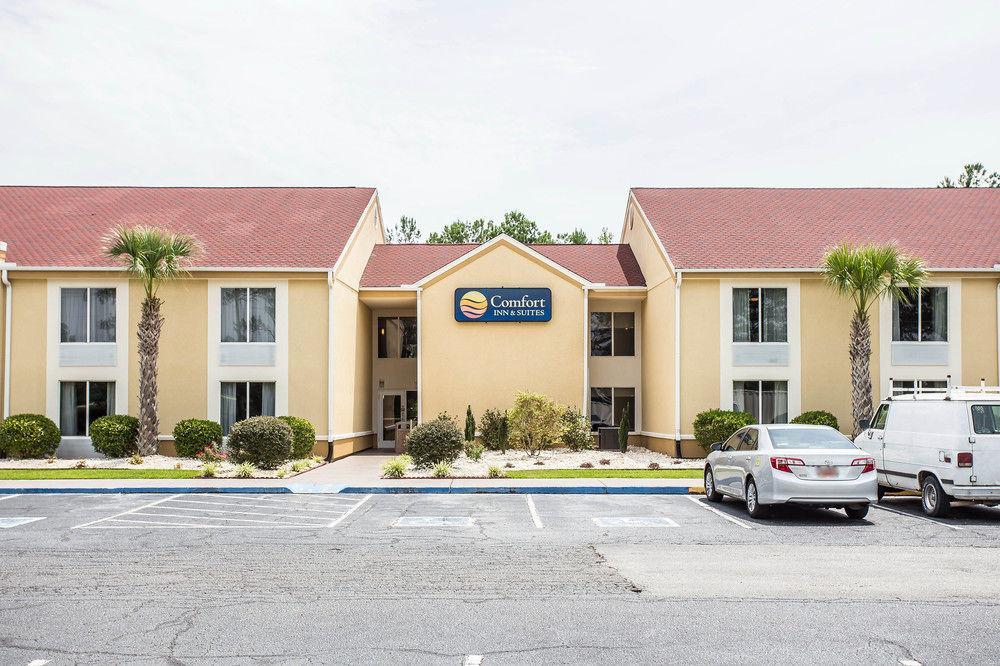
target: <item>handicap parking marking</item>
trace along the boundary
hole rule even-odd
[[[310,529],[334,527],[350,515],[370,498],[333,498],[328,502],[324,500],[305,500],[248,496],[179,493],[125,511],[76,526],[72,529],[159,529],[182,528],[219,529]]]
[[[0,528],[10,528],[46,519],[45,517],[0,517]]]
[[[593,517],[592,520],[598,527],[678,527],[678,523],[669,517],[659,516],[619,516],[615,517]]]
[[[738,526],[744,529],[754,529],[753,526],[716,508],[709,505],[697,497],[689,495],[683,496],[702,508],[715,514],[729,522]]]
[[[870,505],[874,508],[930,523],[945,527],[952,530],[961,531],[963,528],[959,526],[950,524],[921,515],[918,515],[892,508],[879,504]]]
[[[473,517],[455,516],[404,516],[397,519],[392,526],[397,527],[465,527],[472,526],[474,522]]]

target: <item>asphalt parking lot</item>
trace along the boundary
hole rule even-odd
[[[480,656],[483,663],[718,663],[722,654],[757,663],[937,663],[954,660],[957,645],[966,663],[998,660],[1000,509],[958,505],[949,519],[926,519],[916,497],[889,498],[861,521],[851,521],[840,511],[782,507],[767,521],[752,520],[738,503],[711,504],[694,495],[282,495],[182,494],[174,495],[6,495],[0,501],[0,663],[122,663],[153,660],[188,663],[301,662],[459,663]],[[947,644],[933,639],[944,631],[951,632]]]

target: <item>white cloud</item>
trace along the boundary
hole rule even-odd
[[[0,11],[0,182],[48,184],[377,185],[387,219],[409,213],[427,230],[458,217],[492,216],[516,207],[555,230],[619,228],[628,186],[734,185],[738,186],[929,185],[973,159],[1000,169],[1000,93],[993,64],[1000,59],[999,7],[995,2],[931,3],[611,3],[214,3],[174,2],[3,3]]]

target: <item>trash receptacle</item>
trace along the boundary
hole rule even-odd
[[[598,448],[604,450],[616,450],[619,448],[618,439],[618,429],[613,427],[603,427],[598,429]]]

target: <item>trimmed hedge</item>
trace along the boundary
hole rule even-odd
[[[110,458],[118,458],[125,457],[138,452],[137,442],[139,430],[139,421],[136,417],[120,414],[115,414],[102,417],[95,420],[90,426],[90,435],[93,446],[96,451]]]
[[[792,419],[790,423],[799,424],[824,425],[839,430],[839,426],[837,418],[831,413],[823,410],[814,410],[805,412]]]
[[[0,423],[0,457],[27,458],[40,458],[52,456],[58,447],[61,439],[60,431],[57,425],[50,419],[43,415],[30,413],[10,416]]]
[[[301,459],[309,457],[312,453],[316,440],[316,432],[314,427],[308,419],[292,416],[279,416],[278,419],[285,423],[291,428],[293,437],[292,450],[292,458],[297,459]]]
[[[698,413],[694,421],[693,428],[695,437],[704,450],[708,452],[713,444],[723,441],[742,427],[756,423],[755,418],[750,413],[716,409],[712,409]]]
[[[263,469],[274,469],[291,458],[293,436],[291,427],[278,418],[270,416],[257,416],[235,423],[231,428],[227,444],[231,459],[237,463],[249,462]]]
[[[407,440],[407,454],[411,456],[416,467],[428,467],[441,463],[451,463],[463,452],[463,434],[452,420],[445,414],[441,414],[435,419],[419,425],[412,429]]]
[[[210,445],[221,445],[223,434],[222,426],[218,422],[202,419],[186,419],[178,422],[172,431],[177,455],[184,457],[193,457]]]

